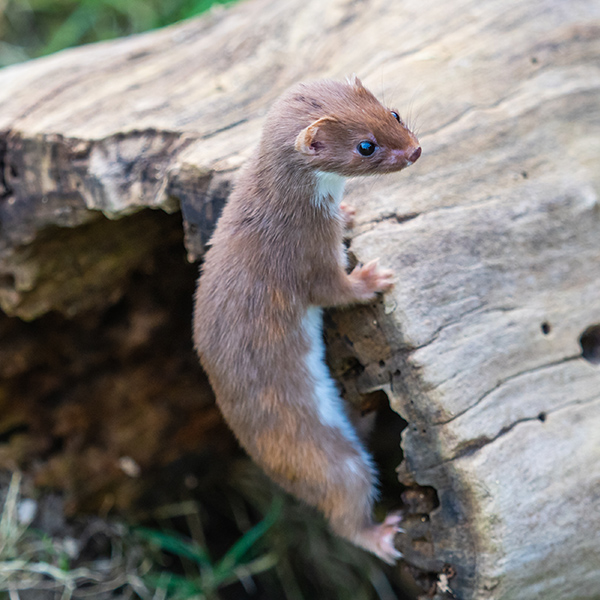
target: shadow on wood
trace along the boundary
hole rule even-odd
[[[99,213],[116,220],[147,207],[182,212],[189,259],[199,258],[239,167],[254,149],[267,107],[289,84],[305,78],[359,74],[367,85],[404,115],[412,104],[419,109],[423,157],[409,172],[380,181],[366,180],[349,185],[349,201],[358,207],[357,224],[349,251],[360,262],[378,256],[399,274],[397,288],[379,305],[330,315],[343,342],[331,359],[348,354],[337,371],[352,398],[382,390],[404,419],[402,481],[436,490],[439,502],[427,505],[428,541],[424,547],[416,528],[401,540],[408,560],[440,575],[434,593],[465,599],[594,599],[600,588],[598,553],[600,458],[600,367],[597,360],[600,317],[600,100],[600,14],[597,4],[581,0],[569,3],[464,2],[406,4],[393,9],[383,0],[323,4],[315,0],[252,0],[228,10],[149,34],[65,52],[0,71],[0,304],[5,312],[31,320],[56,309],[71,314],[112,303],[119,295],[119,269],[129,272],[160,239],[144,228],[122,233],[141,241],[135,252],[116,250],[115,268],[95,268],[113,251],[91,234],[79,244],[76,257],[57,248],[56,239],[98,224]],[[84,259],[100,249],[101,256],[87,264]],[[91,272],[95,284],[83,285]]]

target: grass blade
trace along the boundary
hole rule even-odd
[[[269,512],[263,520],[249,530],[238,540],[233,545],[218,563],[214,570],[214,576],[217,581],[221,581],[230,576],[232,571],[240,564],[242,558],[271,527],[275,523],[279,516],[283,506],[283,502],[282,498],[276,498],[273,503]]]
[[[212,563],[210,557],[206,551],[195,542],[188,541],[188,540],[176,533],[167,533],[142,527],[138,527],[133,530],[145,540],[158,546],[160,549],[190,560],[197,563],[202,567],[212,570]]]

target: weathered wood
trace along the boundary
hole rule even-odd
[[[350,351],[361,369],[338,369],[350,392],[358,395],[383,389],[409,425],[403,436],[405,459],[401,477],[436,489],[441,505],[430,513],[429,558],[420,541],[402,540],[409,560],[441,573],[445,564],[451,567],[450,589],[462,599],[593,599],[600,589],[600,556],[597,545],[600,522],[600,366],[583,358],[579,336],[600,319],[600,5],[586,0],[528,3],[498,0],[406,3],[299,0],[253,0],[210,16],[146,35],[65,52],[0,71],[1,190],[0,303],[5,312],[32,318],[49,310],[47,286],[41,286],[44,252],[27,253],[49,224],[73,228],[103,215],[115,219],[145,207],[182,210],[190,258],[199,257],[238,167],[253,150],[269,104],[287,85],[302,79],[358,73],[368,86],[403,113],[413,104],[419,111],[423,157],[412,169],[398,176],[349,184],[349,199],[359,210],[350,250],[361,262],[377,256],[398,273],[398,285],[379,305],[331,315],[339,330],[354,343]],[[100,272],[107,290],[115,283],[110,272]],[[61,282],[54,308],[66,309],[60,297]]]

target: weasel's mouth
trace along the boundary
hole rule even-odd
[[[390,162],[392,171],[396,171],[401,170],[413,164],[421,156],[421,146],[410,147],[405,150],[392,150],[392,154]]]

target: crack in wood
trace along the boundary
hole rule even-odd
[[[523,370],[513,374],[499,381],[496,385],[489,389],[483,394],[472,404],[463,410],[459,411],[449,419],[442,421],[432,422],[431,425],[436,426],[444,426],[454,421],[468,412],[480,404],[484,399],[507,383],[525,375],[536,372],[571,361],[581,359],[581,355],[577,354],[554,361]]]
[[[0,202],[8,198],[12,195],[12,188],[6,178],[6,171],[8,167],[6,163],[7,147],[6,134],[2,133],[0,136]]]
[[[430,467],[433,468],[473,454],[484,447],[493,443],[513,430],[516,426],[526,422],[533,422],[538,421],[543,424],[547,421],[548,417],[573,406],[579,406],[591,404],[595,402],[600,402],[600,397],[588,399],[584,401],[577,399],[563,404],[551,410],[546,410],[538,413],[534,416],[524,417],[517,420],[501,428],[494,437],[482,436],[463,442],[455,451],[451,456]]]

